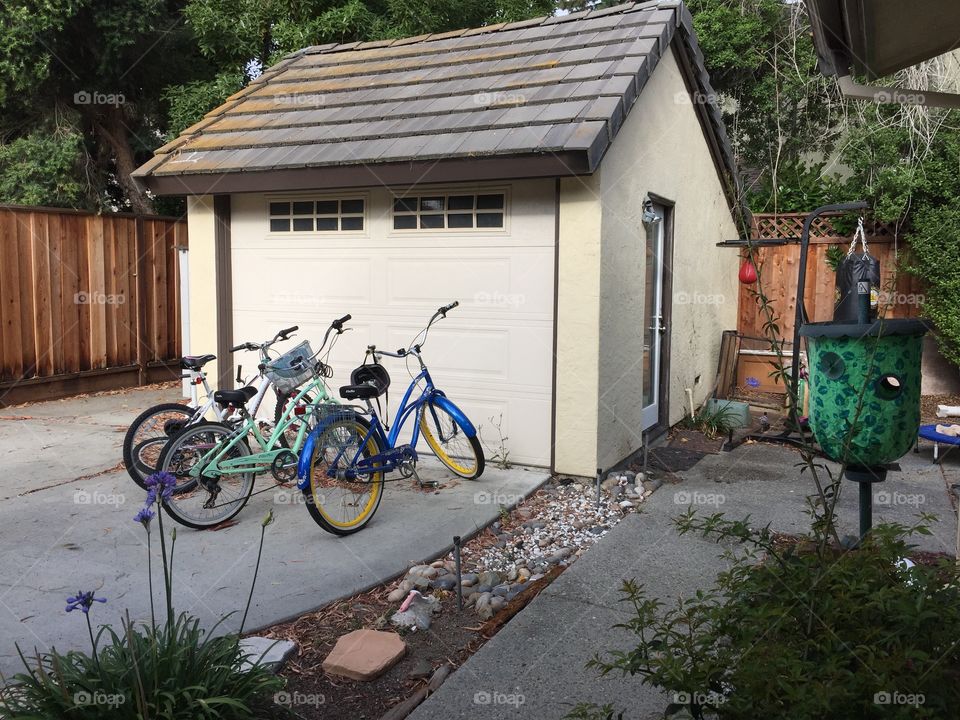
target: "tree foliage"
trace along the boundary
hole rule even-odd
[[[287,53],[315,44],[393,38],[515,20],[553,12],[553,0],[427,0],[414,4],[399,0],[24,0],[0,5],[0,200],[111,210],[152,211],[156,203],[130,179],[130,172],[149,158],[154,149],[196,121]]]

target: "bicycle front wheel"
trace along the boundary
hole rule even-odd
[[[165,446],[158,463],[159,470],[173,474],[177,479],[177,484],[171,496],[163,502],[164,509],[177,522],[195,529],[205,529],[226,522],[242,510],[252,492],[255,476],[254,472],[234,472],[218,475],[204,474],[202,467],[199,478],[191,477],[191,470],[205,463],[233,438],[236,431],[229,426],[219,423],[204,423],[186,429]],[[240,439],[222,459],[233,459],[248,456],[252,453],[245,439]]]
[[[420,417],[420,430],[430,448],[439,460],[449,469],[457,475],[466,479],[477,479],[482,473],[485,466],[485,460],[479,440],[476,435],[470,437],[456,418],[440,405],[428,400],[422,407]]]
[[[123,461],[129,475],[138,486],[145,489],[144,479],[156,471],[159,456],[169,440],[187,426],[196,411],[187,405],[179,403],[164,403],[153,406],[142,413],[132,422],[125,435],[122,448]]]
[[[333,534],[344,536],[359,531],[371,520],[382,500],[384,473],[378,472],[362,475],[353,480],[343,478],[343,472],[349,468],[369,430],[369,423],[361,416],[349,416],[334,421],[324,429],[315,445],[311,459],[310,483],[303,491],[310,516],[324,529]],[[360,453],[363,458],[370,458],[380,454],[381,448],[375,436],[371,435]]]

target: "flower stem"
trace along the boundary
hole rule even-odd
[[[261,532],[256,563],[252,581],[246,605],[238,633],[238,636],[242,634],[248,614],[252,599],[261,561],[262,551],[266,526],[261,524]]]
[[[152,571],[152,549],[151,534],[148,526],[146,529],[148,540],[148,584],[150,600],[151,622],[151,628],[155,630],[156,626],[153,580]]]
[[[158,509],[157,515],[160,538],[166,600],[167,617],[166,621],[168,629],[173,626],[173,615],[171,589],[171,582],[168,559],[166,549],[166,544],[163,525],[162,512]]]
[[[89,613],[85,612],[84,614],[88,628],[88,632],[91,643],[92,651],[92,655],[96,665],[101,682],[104,680],[99,660],[96,642],[92,630],[92,624],[90,618]]]

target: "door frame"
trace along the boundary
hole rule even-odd
[[[673,262],[675,201],[649,191],[646,195],[654,205],[662,206],[664,210],[662,260],[663,266],[661,312],[661,321],[666,329],[661,337],[659,358],[660,364],[658,396],[658,420],[643,432],[648,442],[666,433],[669,429],[670,371],[673,295]]]

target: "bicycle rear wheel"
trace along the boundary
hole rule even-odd
[[[158,468],[177,477],[178,484],[170,497],[163,502],[164,509],[176,521],[191,528],[204,529],[226,522],[242,510],[251,495],[255,477],[254,472],[237,472],[215,476],[201,474],[200,478],[192,478],[189,473],[234,437],[235,430],[221,423],[203,423],[186,429],[166,445],[159,459]],[[251,452],[245,438],[234,445],[224,459],[231,459],[249,456]]]
[[[348,469],[369,429],[369,424],[361,415],[348,415],[334,421],[324,429],[315,445],[311,459],[310,482],[303,491],[310,516],[324,529],[333,534],[344,536],[360,531],[372,518],[382,500],[384,472],[375,472],[350,480],[343,478],[342,472]],[[361,455],[366,459],[378,455],[382,450],[375,436],[371,435],[364,445]]]
[[[476,435],[469,437],[456,418],[441,406],[428,401],[422,408],[420,418],[420,428],[425,440],[435,455],[446,467],[459,476],[468,479],[476,479],[481,475],[485,467],[485,459],[479,440]]]
[[[138,486],[145,489],[144,479],[155,472],[160,455],[167,442],[188,424],[196,410],[182,403],[162,403],[149,408],[138,416],[130,425],[125,435],[122,448],[123,461],[129,475]]]

